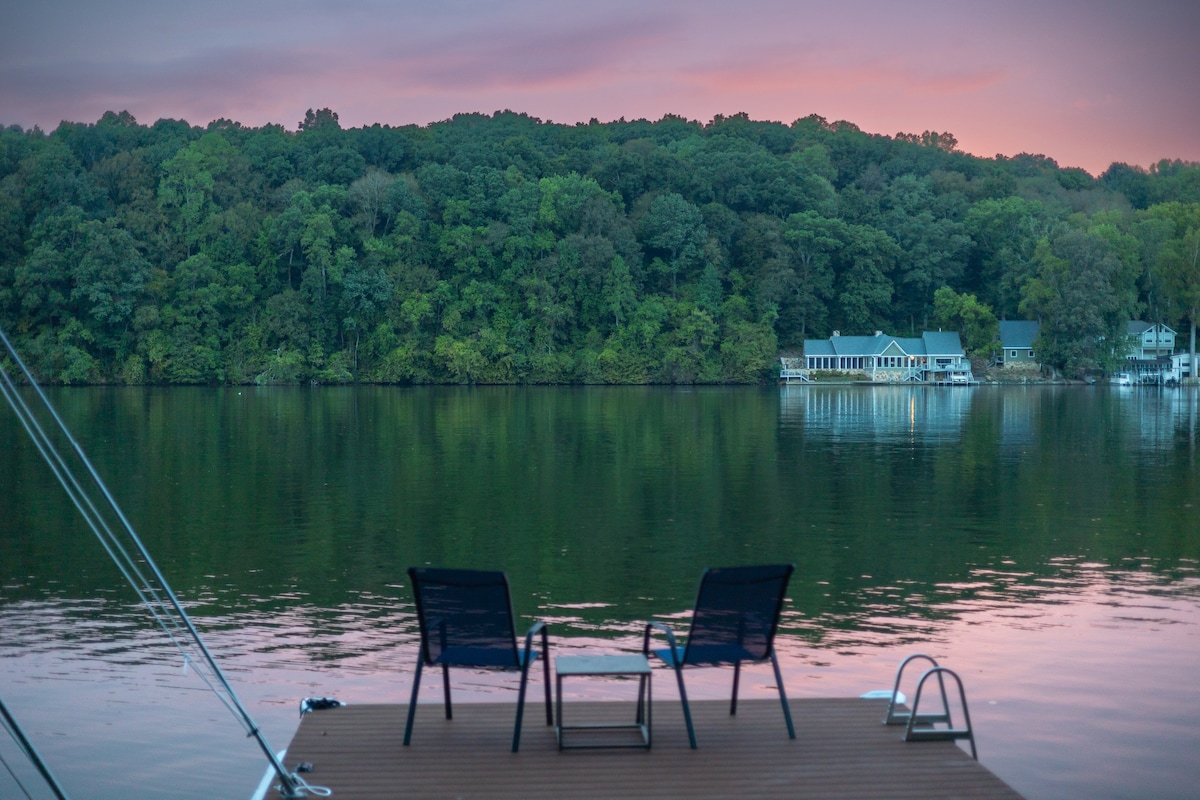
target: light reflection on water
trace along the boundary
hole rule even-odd
[[[777,646],[792,697],[849,696],[891,686],[897,663],[912,652],[927,652],[965,680],[983,763],[1031,798],[1194,797],[1200,774],[1194,755],[1200,742],[1200,584],[1195,392],[1118,394],[1028,390],[919,391],[896,387],[874,391],[578,393],[564,411],[565,393],[339,392],[234,399],[227,393],[150,393],[110,421],[86,445],[106,475],[128,472],[119,494],[272,745],[283,747],[295,731],[300,698],[331,695],[348,702],[407,702],[418,637],[403,567],[428,562],[507,567],[520,614],[549,620],[555,653],[638,650],[647,614],[684,627],[699,570],[710,563],[786,559],[798,563]],[[61,778],[79,797],[176,797],[245,796],[261,774],[263,760],[222,706],[181,670],[180,657],[70,527],[31,467],[22,461],[0,479],[0,491],[19,523],[0,521],[0,692]],[[516,693],[514,675],[456,673],[455,698],[470,703]],[[695,670],[688,690],[699,699],[728,696],[728,671]],[[746,696],[772,697],[770,669],[751,669],[742,682]],[[171,435],[203,413],[196,446]],[[20,441],[0,429],[0,454],[21,449]],[[596,680],[579,689],[603,699],[606,685]],[[441,688],[433,679],[422,690],[435,703]],[[129,753],[160,753],[160,763]]]

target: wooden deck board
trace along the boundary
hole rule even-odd
[[[725,701],[692,702],[699,749],[690,750],[678,701],[654,701],[652,750],[591,750],[558,752],[553,728],[545,725],[544,707],[537,696],[527,703],[520,753],[510,753],[515,703],[463,703],[455,706],[455,719],[446,722],[440,704],[419,705],[411,746],[402,747],[406,705],[367,705],[321,710],[305,716],[289,747],[285,763],[290,769],[303,760],[315,765],[304,777],[312,784],[330,787],[336,800],[377,800],[397,798],[662,798],[847,798],[1014,800],[1018,794],[952,742],[904,743],[901,728],[881,725],[887,701],[852,699],[800,699],[791,703],[798,739],[788,739],[778,701],[744,700],[733,718]],[[568,722],[628,722],[633,716],[632,703],[578,702],[568,705]]]

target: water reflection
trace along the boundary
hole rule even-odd
[[[798,428],[820,438],[855,441],[961,440],[975,405],[978,413],[999,418],[999,443],[1009,448],[1031,443],[1039,435],[1038,426],[1061,412],[1062,408],[1087,409],[1086,414],[1097,414],[1120,435],[1130,437],[1135,448],[1165,449],[1186,443],[1193,455],[1200,416],[1200,400],[1195,389],[1127,388],[1114,391],[1093,387],[934,387],[918,385],[861,386],[812,386],[795,384],[781,387],[779,424],[784,428]]]
[[[780,423],[782,427],[800,427],[822,438],[859,441],[922,440],[952,440],[961,437],[962,428],[976,393],[965,387],[890,386],[868,387],[837,387],[790,385],[781,388],[780,407]]]
[[[860,603],[861,615],[810,619],[792,609],[779,647],[785,680],[793,697],[850,695],[889,686],[897,662],[910,652],[927,652],[964,674],[985,763],[1031,798],[1190,797],[1198,776],[1194,759],[1200,692],[1192,678],[1200,643],[1200,574],[1194,561],[1177,564],[1171,575],[1134,562],[1119,570],[1083,558],[1063,559],[1054,577],[976,570],[965,581],[942,586],[940,598],[923,598],[936,612],[916,617],[905,612],[916,599],[903,585],[875,587],[876,606]],[[232,779],[223,796],[241,796],[260,768],[252,750],[238,751],[240,732],[182,672],[176,652],[128,606],[55,598],[0,607],[7,699],[35,719],[34,731],[62,777],[100,798],[128,796],[124,779],[157,796],[199,797],[177,782],[177,768],[198,757],[204,765],[220,764]],[[411,612],[366,597],[363,602],[330,609],[301,604],[277,612],[247,611],[204,618],[205,635],[272,739],[285,741],[295,726],[296,698],[332,694],[348,702],[405,702],[417,643]],[[544,609],[554,632],[554,652],[599,652],[638,648],[640,627],[610,607],[575,609],[565,604]],[[455,697],[464,702],[489,700],[517,691],[512,675],[483,673],[458,677]],[[722,698],[728,693],[728,671],[700,669],[689,676],[689,692],[696,698]],[[773,698],[769,670],[748,670],[743,679],[743,696]],[[607,622],[592,623],[574,614],[599,610]],[[136,763],[125,760],[121,746],[139,745]],[[108,776],[100,760],[117,765],[121,778]],[[603,685],[591,683],[588,696],[605,697]],[[438,685],[427,686],[429,702],[438,701]]]
[[[1184,609],[1200,602],[1200,567],[1185,560],[1165,575],[1146,564],[1117,569],[1081,558],[1057,558],[1057,572],[1047,576],[983,569],[972,570],[964,580],[940,584],[931,591],[917,591],[910,582],[864,587],[856,600],[843,602],[821,615],[808,616],[791,606],[783,614],[781,649],[803,661],[814,647],[846,653],[874,648],[903,648],[925,644],[949,645],[950,624],[986,624],[1023,630],[1040,630],[1039,620],[1055,617],[1057,606],[1081,605],[1079,597],[1104,598],[1102,611],[1118,625],[1196,625],[1196,620],[1155,615],[1163,601]],[[414,650],[420,635],[410,601],[364,594],[355,602],[335,607],[319,607],[301,601],[268,611],[247,607],[232,613],[215,613],[201,617],[203,633],[218,643],[223,657],[266,666],[278,661],[300,666],[406,672],[413,665],[394,661],[398,651]],[[0,606],[0,626],[7,633],[0,643],[0,657],[53,655],[65,660],[101,660],[115,669],[132,665],[170,665],[179,662],[178,654],[158,629],[147,625],[145,610],[135,604],[53,597],[42,601],[21,601]],[[588,649],[639,649],[643,619],[631,619],[613,603],[545,604],[536,611],[537,618],[547,620],[562,647]],[[653,615],[686,629],[686,611]],[[188,603],[190,613],[196,614],[200,606]]]
[[[1153,786],[1162,798],[1199,774],[1182,755],[1147,783],[1118,785],[1081,774],[1079,764],[1126,766],[1132,752],[1151,764],[1196,747],[1200,702],[1192,673],[1200,653],[1200,481],[1195,448],[1197,392],[1073,387],[793,387],[781,391],[605,389],[59,390],[55,400],[273,740],[290,738],[299,697],[333,694],[354,702],[405,702],[418,639],[404,568],[429,563],[508,570],[518,615],[549,619],[557,651],[635,649],[648,616],[684,622],[704,566],[786,560],[797,564],[779,643],[788,689],[797,696],[859,693],[888,686],[900,657],[924,649],[964,671],[984,762],[1031,797],[1120,796],[1121,786]],[[186,718],[197,707],[214,728],[203,750],[222,754],[233,724],[181,673],[177,654],[150,625],[9,418],[0,416],[0,657],[4,665],[0,693],[36,724],[61,759],[80,764],[115,728],[185,750],[195,731],[164,735],[157,711]],[[484,699],[512,689],[509,678],[485,674],[469,679],[463,699]],[[728,674],[697,671],[695,695],[717,697],[728,691]],[[172,784],[167,771],[141,778],[163,796],[199,796]],[[227,772],[257,780],[256,755],[248,747]],[[748,678],[745,691],[771,696],[768,672]]]

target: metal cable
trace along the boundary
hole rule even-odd
[[[33,745],[0,699],[0,721],[21,750],[38,771],[58,800],[68,800],[66,794]],[[10,775],[27,797],[31,797],[27,788],[23,785],[10,766],[4,759],[0,757]]]
[[[13,781],[21,791],[24,796],[32,800],[32,796],[29,791],[20,780],[6,760],[1,754],[0,756],[0,762],[11,777]]]
[[[305,789],[312,791],[299,777],[288,772],[236,694],[183,607],[100,476],[1,328],[0,340],[40,402],[41,414],[53,422],[52,428],[78,464],[73,468],[25,399],[15,380],[0,363],[0,389],[37,449],[89,527],[160,626],[183,655],[185,671],[190,664],[204,682],[256,740],[280,778],[283,797],[306,797]],[[76,473],[80,468],[90,479],[90,487],[100,496],[93,498]],[[115,519],[110,521],[102,510]]]

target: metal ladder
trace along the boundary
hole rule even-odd
[[[904,741],[954,741],[965,739],[969,741],[972,757],[978,761],[976,744],[962,680],[954,671],[940,666],[933,657],[923,654],[916,654],[906,658],[899,666],[884,721],[884,725],[905,725]],[[931,665],[919,678],[911,710],[907,712],[899,710],[898,696],[904,670],[912,662],[918,660],[928,661]],[[941,711],[933,713],[920,713],[920,704],[925,682],[936,676],[941,700]],[[952,718],[950,704],[946,689],[946,676],[952,679],[957,685],[966,727],[955,728]]]

